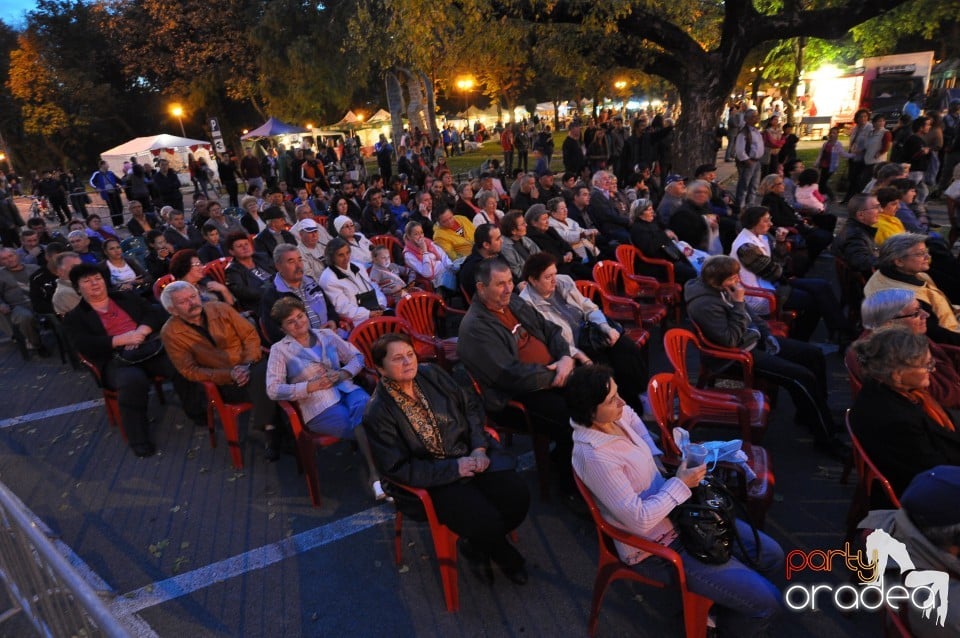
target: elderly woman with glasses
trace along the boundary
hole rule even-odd
[[[895,327],[907,328],[914,334],[926,336],[928,312],[923,309],[912,291],[898,288],[891,288],[876,292],[865,299],[861,306],[861,317],[865,330],[860,339],[866,339],[876,330]],[[960,414],[960,347],[939,344],[927,338],[928,346],[937,369],[930,377],[930,395],[941,405],[953,414]],[[855,379],[862,383],[863,375],[858,359],[852,350],[848,350],[845,360],[848,370]]]
[[[236,301],[234,296],[226,286],[204,274],[204,265],[201,261],[196,250],[190,249],[184,249],[176,252],[170,259],[169,273],[177,280],[187,281],[199,290],[202,302],[213,301],[222,301],[230,305],[234,305]]]
[[[927,338],[904,327],[879,329],[866,339],[856,342],[852,347],[864,374],[864,384],[850,411],[851,427],[868,455],[899,495],[914,476],[923,471],[943,464],[960,465],[960,434],[950,416],[930,394],[931,378],[937,364],[929,349]]]
[[[937,343],[960,346],[960,321],[957,314],[957,308],[946,295],[934,282],[928,273],[930,266],[930,253],[926,244],[927,239],[923,234],[903,233],[888,238],[879,249],[878,270],[869,278],[863,293],[868,296],[887,288],[899,288],[913,291],[922,308],[929,313],[927,324],[927,335]]]

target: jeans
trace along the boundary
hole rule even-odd
[[[313,417],[306,425],[307,429],[314,432],[343,439],[352,440],[356,438],[354,430],[361,422],[365,408],[370,397],[363,389],[358,388],[348,393],[341,392],[340,401]]]
[[[683,548],[678,539],[670,547],[680,554],[689,590],[713,600],[716,604],[714,608],[718,628],[724,635],[746,637],[763,634],[777,614],[782,610],[781,591],[769,580],[782,572],[784,556],[782,548],[772,538],[759,531],[760,549],[756,570],[749,567],[737,557],[743,556],[734,542],[734,556],[726,563],[720,565],[706,564],[691,556]],[[658,559],[648,559],[638,564],[635,569],[642,574],[661,580],[676,581],[676,571]],[[750,557],[755,558],[756,543],[748,523],[737,519],[737,530]]]
[[[753,160],[749,162],[737,162],[739,177],[736,192],[737,202],[740,210],[744,210],[746,206],[755,204],[759,186],[762,166],[760,160]]]

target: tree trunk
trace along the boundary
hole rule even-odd
[[[436,106],[433,82],[423,73],[419,72],[418,74],[424,86],[426,94],[426,118],[429,129],[430,138],[434,140],[439,138],[439,131],[436,122]]]
[[[560,105],[559,98],[555,98],[552,102],[554,109],[554,131],[560,130],[559,113],[559,107]]]
[[[795,114],[797,103],[797,94],[800,81],[800,75],[804,67],[804,58],[807,41],[806,37],[802,36],[796,39],[796,50],[794,71],[790,85],[788,87],[786,101],[786,122],[792,125],[796,125],[795,118]]]
[[[403,133],[403,125],[402,118],[404,109],[403,102],[402,88],[398,78],[396,72],[392,70],[388,70],[385,74],[385,84],[388,108],[391,115],[391,126],[392,142],[396,148],[399,144]]]
[[[721,84],[715,77],[708,74],[691,74],[689,85],[684,87],[680,94],[682,109],[676,125],[672,147],[673,155],[673,172],[683,175],[694,175],[694,169],[699,165],[714,162],[716,157],[716,126],[726,98],[731,87]]]

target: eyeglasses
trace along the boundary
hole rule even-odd
[[[928,316],[928,314],[921,307],[914,312],[902,315],[898,315],[893,318],[898,319],[914,319],[920,317],[921,315]]]
[[[912,365],[908,366],[909,368],[925,370],[928,372],[934,372],[936,369],[936,362],[932,358],[929,362],[921,365]]]
[[[198,261],[199,262],[191,262],[191,264],[190,264],[192,268],[200,267],[204,267],[202,263]]]
[[[906,253],[904,257],[917,257],[923,259],[929,259],[931,256],[928,251],[923,251],[919,252]]]

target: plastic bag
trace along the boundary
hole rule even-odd
[[[748,457],[742,450],[742,441],[738,439],[727,441],[706,441],[697,443],[707,448],[707,464],[709,473],[714,470],[718,462],[728,462],[738,464],[744,471],[747,482],[754,480],[757,476],[747,463]],[[683,452],[691,442],[689,432],[683,428],[677,427],[672,430],[675,445]]]

